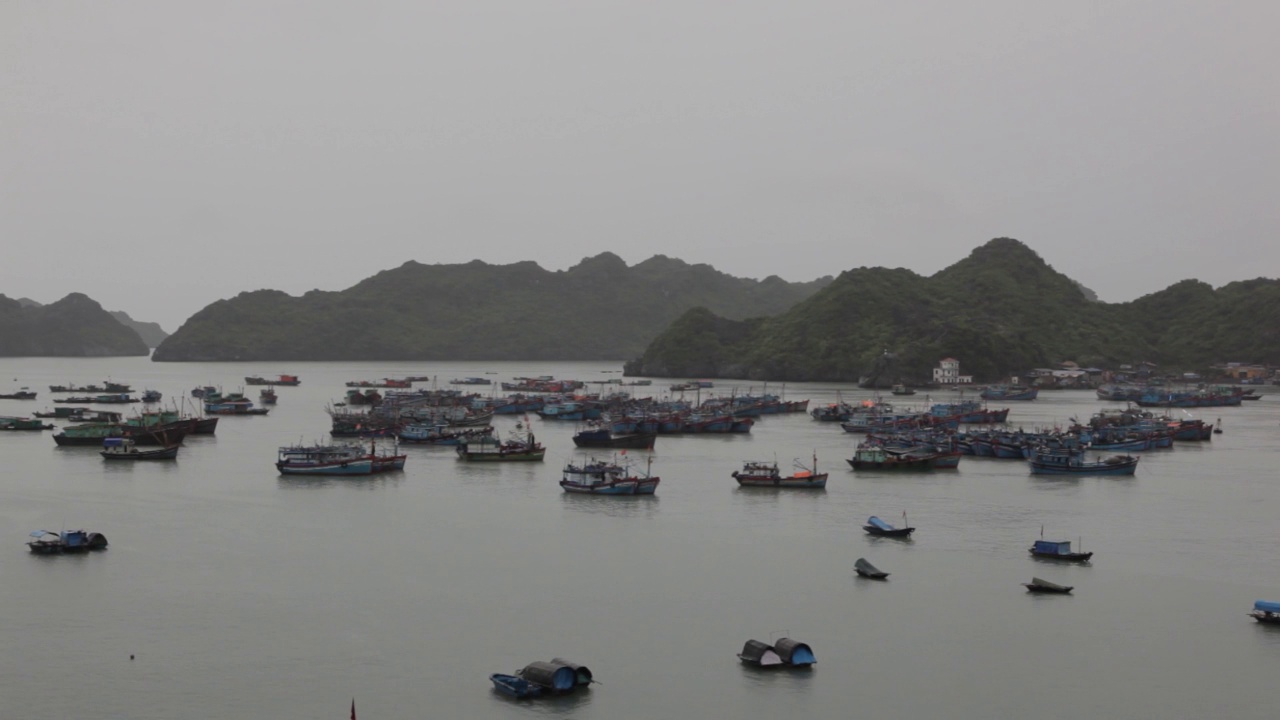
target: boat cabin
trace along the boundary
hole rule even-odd
[[[1033,550],[1036,554],[1049,555],[1072,555],[1071,541],[1054,541],[1038,540],[1034,542]]]
[[[578,686],[578,674],[572,666],[552,662],[535,662],[529,664],[517,673],[521,678],[547,689],[557,692],[570,692]]]

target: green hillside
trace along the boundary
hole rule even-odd
[[[711,268],[657,255],[630,268],[616,254],[602,253],[564,271],[547,271],[531,261],[496,266],[479,261],[455,265],[428,265],[412,262],[380,273],[340,292],[313,291],[297,297],[269,290],[246,293],[206,306],[161,343],[152,358],[159,361],[252,360],[434,360],[442,359],[619,360],[640,354],[653,338],[689,308],[706,307],[723,316],[737,318],[778,314],[830,282],[830,277],[807,283],[789,283],[773,276],[762,281],[732,277]]]
[[[1016,240],[999,237],[979,247],[966,258],[928,278],[903,269],[860,268],[844,272],[827,287],[778,316],[746,323],[728,323],[703,309],[690,311],[659,336],[639,358],[627,364],[629,374],[681,377],[742,377],[773,380],[867,381],[881,386],[900,381],[925,383],[940,357],[959,358],[964,372],[988,381],[1069,360],[1085,365],[1113,366],[1138,359],[1198,369],[1222,360],[1280,363],[1280,283],[1272,279],[1233,283],[1217,290],[1189,280],[1128,304],[1104,304],[1078,283],[1055,271],[1034,252]]]
[[[134,330],[121,324],[96,302],[81,293],[71,293],[59,301],[46,305],[16,300],[0,295],[0,356],[12,357],[33,356],[55,356],[88,357],[148,355],[149,349]]]

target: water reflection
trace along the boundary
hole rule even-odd
[[[304,475],[280,475],[277,479],[278,487],[286,489],[298,489],[325,488],[335,486],[345,486],[369,490],[398,485],[404,480],[404,472],[392,472],[367,475],[332,476]]]
[[[499,691],[495,688],[491,688],[491,698],[494,703],[499,703],[505,706],[518,706],[523,710],[535,715],[544,716],[566,717],[568,713],[585,710],[590,707],[593,693],[589,687],[566,694],[553,694],[522,700],[514,698]]]
[[[659,495],[619,495],[613,496],[576,493],[561,493],[561,500],[563,505],[577,510],[614,517],[632,517],[641,515],[652,518],[658,511]]]

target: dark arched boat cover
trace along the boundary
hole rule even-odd
[[[519,676],[535,684],[557,691],[568,691],[575,688],[577,676],[573,668],[566,665],[544,662],[535,662],[528,665],[519,672]]]
[[[745,643],[739,658],[744,661],[763,666],[773,666],[783,664],[783,660],[772,646],[760,641],[752,639]]]
[[[793,665],[807,665],[814,664],[816,660],[812,651],[808,645],[789,638],[780,638],[774,643],[774,648],[783,661]]]
[[[559,665],[571,668],[575,673],[575,681],[578,686],[590,685],[593,680],[593,672],[587,667],[562,658],[552,658],[551,664]]]

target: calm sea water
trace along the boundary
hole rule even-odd
[[[545,464],[461,465],[449,448],[410,447],[405,473],[371,479],[303,480],[279,478],[273,467],[277,445],[327,438],[326,406],[350,380],[406,376],[541,375],[597,380],[619,376],[615,365],[561,363],[345,364],[156,364],[143,359],[0,359],[0,390],[28,385],[42,393],[36,402],[0,401],[0,416],[53,407],[47,385],[122,380],[181,400],[196,384],[238,389],[245,374],[298,373],[303,385],[279,389],[280,403],[267,417],[223,418],[216,436],[190,438],[176,463],[106,465],[93,449],[57,448],[48,433],[0,433],[0,628],[0,716],[18,718],[347,718],[353,696],[361,720],[384,718],[1001,718],[1274,718],[1273,680],[1280,674],[1280,633],[1245,617],[1255,598],[1280,599],[1280,388],[1244,407],[1207,410],[1226,430],[1211,442],[1146,453],[1135,478],[1041,479],[1019,462],[966,458],[957,472],[910,475],[854,473],[846,467],[857,438],[801,415],[764,417],[749,436],[659,438],[652,467],[663,478],[657,497],[613,499],[564,495],[555,483],[573,451],[571,426],[532,420],[549,453]],[[601,684],[573,698],[518,704],[492,692],[486,676],[556,655],[590,665]],[[740,489],[729,475],[745,460],[808,458],[813,452],[833,474],[824,493]],[[742,667],[734,656],[745,640],[781,634],[809,642],[819,661],[812,672],[761,672]],[[1063,424],[1103,407],[1090,392],[1059,392],[1012,406],[1011,423],[1027,427]],[[28,531],[64,527],[105,533],[109,551],[82,557],[34,557],[24,547]],[[1046,537],[1072,540],[1097,553],[1091,566],[1042,564],[1025,551],[1044,526]],[[872,539],[859,529],[869,514],[899,521],[904,510],[918,530],[912,542]],[[785,395],[820,403],[868,396],[848,386],[791,383]],[[1073,596],[1031,596],[1019,585],[1034,575],[1077,587]],[[861,556],[893,574],[886,584],[857,579],[851,570]]]

